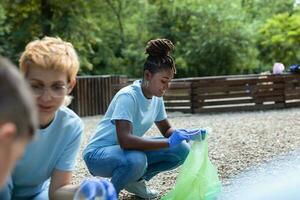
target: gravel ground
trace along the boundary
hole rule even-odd
[[[181,128],[193,128],[210,127],[212,131],[209,136],[208,140],[209,146],[209,155],[212,162],[218,169],[219,175],[223,185],[229,185],[233,177],[246,170],[252,167],[269,161],[276,156],[286,154],[300,148],[300,136],[299,132],[300,124],[300,108],[294,108],[292,109],[287,109],[266,111],[246,112],[211,114],[194,114],[168,113],[170,122],[174,127]],[[149,181],[149,187],[154,188],[159,191],[160,197],[167,193],[175,184],[176,179],[179,169],[160,174]],[[87,143],[102,116],[95,116],[82,118],[85,124],[84,140],[81,146],[80,155],[83,148]],[[76,170],[73,179],[74,183],[78,183],[85,177],[90,176],[81,157],[79,156]],[[128,199],[133,200],[138,198],[129,194],[125,191],[120,194],[120,199]],[[155,126],[146,135],[157,135],[158,131]]]

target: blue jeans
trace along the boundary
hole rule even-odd
[[[95,150],[84,155],[84,160],[90,172],[94,176],[111,177],[111,181],[115,188],[118,193],[125,187],[130,183],[134,182],[142,178],[148,181],[153,177],[159,173],[163,171],[171,170],[181,165],[185,160],[188,154],[190,149],[190,145],[186,142],[182,142],[181,144],[175,147],[149,151],[127,150],[122,149],[119,145],[109,146],[96,149]]]
[[[0,200],[47,200],[49,199],[48,194],[48,188],[46,188],[38,193],[34,195],[31,196],[17,197],[13,195],[13,184],[12,179],[10,176],[6,184],[2,189],[1,187],[0,194]]]

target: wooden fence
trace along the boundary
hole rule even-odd
[[[123,76],[113,76],[107,75],[105,76],[81,76],[77,78],[77,83],[71,94],[74,97],[70,106],[69,107],[73,110],[80,116],[91,116],[95,115],[104,114],[108,106],[113,94],[113,90],[112,85],[115,84],[122,84],[127,83],[128,79]]]
[[[261,110],[279,108],[284,108],[296,106],[300,106],[300,74],[283,74],[281,75],[242,75],[230,76],[208,77],[184,79],[175,80],[181,82],[189,82],[191,85],[191,90],[190,103],[191,101],[190,112],[193,113],[216,112],[225,112],[255,110]],[[171,108],[172,111],[175,108]]]
[[[168,111],[176,111],[192,113],[199,113],[233,111],[262,110],[266,109],[281,108],[300,106],[300,74],[264,75],[257,74],[255,75],[243,75],[227,76],[205,77],[178,79],[173,80],[169,89],[164,96],[165,106]],[[74,101],[70,107],[81,116],[101,114],[104,114],[113,95],[122,87],[133,82],[125,77],[100,76],[92,77],[79,77],[77,85],[74,91]]]
[[[264,75],[256,74],[254,75],[241,75],[227,76],[205,77],[178,79],[173,80],[169,89],[164,96],[165,106],[168,111],[176,111],[192,113],[223,112],[258,110],[272,109],[277,108],[285,108],[289,107],[300,106],[300,74]],[[115,91],[126,84],[122,84],[114,85]]]

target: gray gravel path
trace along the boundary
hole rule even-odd
[[[287,109],[266,111],[227,113],[211,114],[194,114],[168,113],[170,122],[174,127],[181,128],[193,128],[210,127],[212,131],[208,138],[210,159],[218,169],[221,181],[225,186],[231,183],[231,179],[240,173],[254,166],[267,162],[276,156],[286,154],[300,148],[300,108]],[[85,124],[84,140],[81,146],[80,155],[78,158],[78,164],[73,179],[73,183],[79,183],[85,177],[90,176],[81,157],[81,153],[83,148],[92,134],[102,116],[95,116],[82,118]],[[148,183],[150,187],[157,189],[160,193],[160,197],[169,191],[175,184],[177,174],[179,170],[175,170],[160,174]],[[125,192],[121,192],[120,199],[139,199]],[[146,135],[157,135],[158,131],[155,126]]]

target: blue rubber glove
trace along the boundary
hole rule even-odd
[[[205,129],[199,129],[195,130],[189,131],[189,133],[188,133],[191,140],[196,141],[201,141],[205,140],[207,134],[207,130]]]
[[[105,196],[105,200],[117,200],[117,195],[114,186],[108,181],[104,179],[93,177],[94,178],[89,178],[84,180],[81,184],[79,190],[79,191],[83,197],[88,200],[93,200],[97,197]]]
[[[190,139],[189,135],[188,137],[188,132],[186,130],[182,129],[175,129],[172,133],[168,140],[169,146],[169,147],[173,147],[178,145],[184,140],[186,140],[188,142]]]
[[[117,199],[117,194],[115,189],[112,183],[106,180],[105,180],[102,182],[106,190],[106,200],[117,200],[118,198]]]

